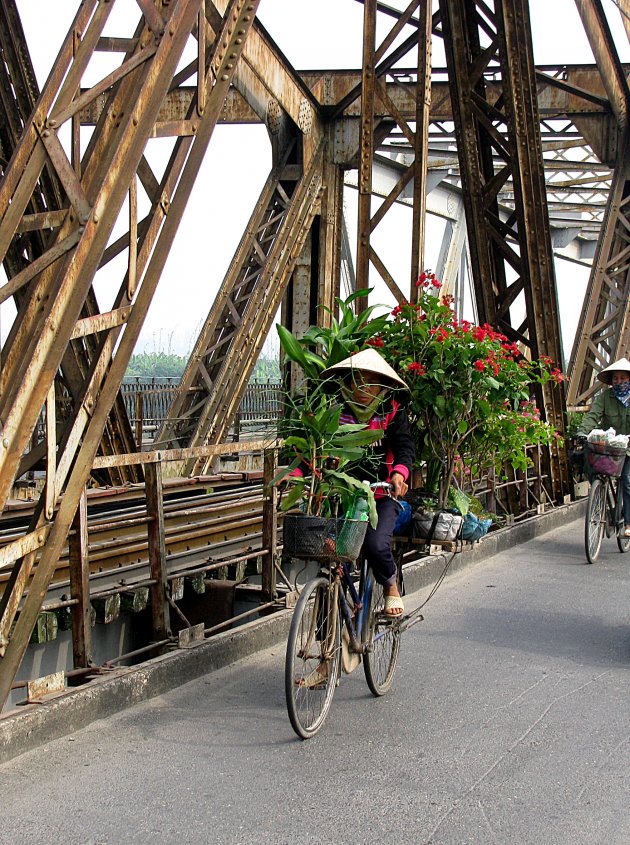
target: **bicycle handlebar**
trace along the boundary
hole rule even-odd
[[[369,484],[370,489],[374,491],[379,490],[390,491],[392,490],[392,486],[390,482],[382,481],[374,482]]]

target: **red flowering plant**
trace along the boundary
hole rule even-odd
[[[426,272],[418,278],[418,303],[401,303],[392,310],[390,320],[370,341],[407,382],[411,393],[407,409],[413,424],[418,459],[428,467],[438,467],[436,482],[439,507],[445,507],[457,462],[461,456],[478,468],[508,464],[524,470],[529,463],[525,447],[529,445],[549,445],[557,435],[551,426],[543,420],[531,397],[534,385],[562,381],[563,375],[547,357],[532,362],[523,357],[518,346],[488,325],[478,326],[456,317],[452,309],[453,297],[439,295],[440,284],[432,273]]]

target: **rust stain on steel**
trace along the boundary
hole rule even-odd
[[[31,681],[27,681],[26,685],[28,702],[32,702],[43,699],[45,696],[64,691],[65,687],[65,679],[64,672],[60,671],[39,678]]]

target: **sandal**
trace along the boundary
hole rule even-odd
[[[328,682],[328,676],[326,664],[321,664],[314,668],[307,676],[295,679],[295,686],[316,690],[325,689]],[[322,670],[327,671],[324,675]]]
[[[384,598],[384,614],[391,618],[399,618],[404,613],[404,605],[401,596],[386,595]]]

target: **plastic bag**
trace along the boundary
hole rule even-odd
[[[482,537],[486,535],[492,523],[492,519],[481,519],[469,512],[465,515],[462,530],[462,539],[472,542],[478,541]]]
[[[414,536],[431,541],[452,541],[458,538],[464,520],[461,515],[446,510],[428,511],[418,510],[413,516],[413,532]]]
[[[394,534],[400,534],[404,529],[408,527],[412,519],[412,509],[410,503],[404,500],[398,500],[398,504],[401,505],[394,528]]]

